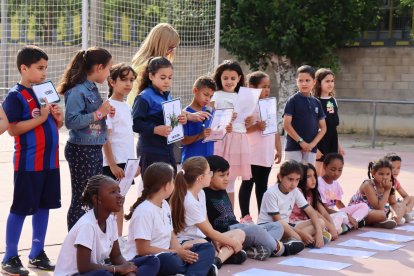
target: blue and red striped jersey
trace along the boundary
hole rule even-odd
[[[23,134],[15,137],[14,170],[17,171],[43,171],[43,170],[59,168],[59,137],[58,128],[56,123],[50,114],[47,119],[43,124],[36,127]],[[40,105],[32,89],[18,84],[10,89],[4,102],[3,107],[8,119],[11,124],[35,118],[40,116]]]

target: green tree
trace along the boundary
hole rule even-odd
[[[316,67],[320,66],[337,68],[338,64],[335,49],[344,46],[354,39],[360,36],[361,32],[369,27],[378,19],[378,10],[383,1],[379,0],[288,0],[222,0],[221,15],[221,43],[228,51],[247,63],[253,69],[264,68],[270,65],[276,77],[279,93],[278,110],[281,115],[286,100],[295,90],[295,71],[298,66],[306,63]]]

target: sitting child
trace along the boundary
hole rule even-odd
[[[401,214],[404,218],[407,223],[414,219],[414,213],[413,209],[414,205],[414,196],[410,196],[403,188],[397,178],[400,172],[402,159],[401,157],[394,153],[389,153],[384,157],[392,163],[392,175],[393,187],[403,199],[398,201],[398,205],[400,206]],[[393,205],[390,206],[393,207]]]
[[[323,167],[324,174],[317,179],[319,184],[318,188],[322,201],[329,213],[334,215],[335,221],[337,222],[336,226],[339,227],[343,224],[341,228],[344,233],[348,231],[352,228],[357,229],[366,225],[364,219],[368,214],[369,206],[363,202],[350,206],[345,206],[341,200],[342,199],[343,191],[338,181],[337,181],[342,174],[344,164],[344,160],[342,155],[338,153],[330,153],[324,156]],[[339,212],[345,213],[345,215],[341,221]]]
[[[283,244],[280,240],[283,235],[283,226],[278,222],[273,222],[265,224],[261,226],[253,224],[241,224],[237,221],[233,211],[231,203],[226,190],[229,183],[229,171],[230,165],[224,158],[216,155],[213,155],[206,158],[213,173],[209,187],[204,188],[204,193],[205,191],[208,218],[214,229],[220,232],[224,232],[235,229],[239,229],[245,232],[246,236],[243,246],[249,258],[260,260],[264,260],[270,256],[286,256],[296,254],[304,249],[304,245],[302,242],[293,240]]]
[[[281,165],[277,184],[266,191],[263,198],[258,221],[258,225],[275,221],[279,221],[284,226],[284,233],[283,238],[287,239],[292,238],[298,240],[302,240],[307,246],[314,246],[318,248],[322,247],[325,243],[322,232],[325,226],[324,220],[318,218],[318,214],[308,203],[297,187],[303,173],[300,164],[293,160],[287,160]],[[293,209],[295,203],[306,213],[310,220],[296,225],[288,223],[289,217]]]
[[[391,177],[392,167],[391,162],[386,159],[381,159],[375,162],[370,162],[368,168],[368,174],[369,178],[362,183],[355,195],[353,195],[348,206],[352,206],[362,202],[367,204],[369,208],[369,212],[365,220],[365,225],[376,227],[390,229],[394,228],[397,224],[396,220],[387,219],[387,215],[390,211],[388,206],[386,205],[390,196],[392,185]]]
[[[215,230],[210,223],[207,217],[206,202],[205,195],[203,188],[209,186],[213,174],[206,159],[200,156],[198,157],[192,157],[184,161],[182,169],[178,172],[175,182],[175,188],[170,199],[170,203],[174,230],[177,235],[179,241],[185,246],[189,244],[203,243],[207,239],[211,240],[219,251],[214,263],[219,270],[223,263],[242,264],[247,258],[247,254],[242,248],[242,244],[245,238],[244,232],[238,229],[232,230],[222,233]]]
[[[330,216],[322,203],[320,195],[318,189],[318,182],[316,168],[312,164],[308,163],[306,164],[301,164],[303,172],[303,176],[299,182],[298,187],[308,202],[317,212],[319,217],[325,221],[326,228],[329,233],[324,233],[329,238],[329,234],[331,235],[331,240],[336,240],[341,229],[341,223],[339,223],[339,226],[335,225],[334,218]],[[303,210],[302,210],[295,204],[291,214],[289,218],[290,223],[292,223],[296,225],[305,221],[309,220],[309,218]],[[342,217],[341,220],[342,223]]]
[[[137,257],[128,262],[121,254],[118,242],[118,236],[117,223],[113,213],[119,212],[123,205],[124,199],[120,192],[118,183],[110,177],[101,175],[97,175],[92,177],[88,180],[84,191],[82,201],[91,209],[81,217],[71,229],[65,239],[58,257],[54,275],[58,276],[77,275],[87,276],[110,275],[157,275],[160,265],[158,258],[154,256]],[[110,265],[105,264],[107,259],[110,259]]]

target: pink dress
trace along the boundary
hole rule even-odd
[[[232,132],[227,134],[223,140],[215,142],[214,149],[214,154],[222,157],[228,161],[230,165],[230,181],[235,180],[239,176],[241,176],[243,180],[251,180],[250,152],[250,148],[246,132],[246,129],[244,125],[238,125],[234,124]],[[233,108],[233,104],[237,96],[237,93],[232,93],[220,91],[216,91],[211,99],[214,101],[215,108]]]

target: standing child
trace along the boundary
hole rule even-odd
[[[303,176],[299,182],[298,187],[310,205],[317,211],[319,218],[323,219],[326,226],[325,231],[326,229],[329,233],[328,235],[324,230],[323,234],[328,238],[328,240],[330,236],[332,241],[338,238],[338,234],[342,232],[342,217],[347,215],[341,212],[335,213],[339,216],[330,215],[325,208],[321,200],[321,197],[318,190],[318,180],[317,176],[316,169],[312,164],[308,163],[306,164],[301,164],[303,172]],[[290,223],[298,224],[308,220],[309,218],[303,210],[299,209],[296,203],[289,218]]]
[[[170,209],[166,199],[169,198],[174,188],[174,171],[171,165],[161,162],[157,162],[150,165],[145,172],[143,177],[144,185],[144,189],[141,196],[130,209],[131,211],[125,218],[130,221],[129,228],[129,234],[126,249],[126,258],[131,259],[137,256],[156,255],[160,261],[160,269],[157,275],[173,275],[177,274],[194,275],[207,275],[210,269],[213,273],[216,269],[212,268],[215,253],[214,246],[210,243],[205,242],[196,244],[187,244],[183,246],[179,243],[173,229]]]
[[[163,57],[156,57],[149,60],[147,66],[144,71],[141,84],[139,88],[140,93],[138,94],[133,107],[133,130],[140,134],[137,149],[137,155],[141,157],[140,162],[142,176],[147,167],[153,163],[158,162],[170,163],[176,173],[176,162],[173,150],[174,144],[167,144],[167,137],[171,131],[171,126],[164,125],[164,117],[162,107],[162,102],[172,100],[169,90],[172,84],[173,68],[171,62],[167,59]],[[186,124],[187,120],[186,116],[182,114],[178,116],[179,123]]]
[[[304,249],[304,244],[299,241],[290,241],[284,244],[280,240],[283,235],[283,226],[278,222],[267,223],[261,226],[253,224],[242,224],[237,221],[226,190],[229,181],[229,174],[230,164],[223,158],[216,155],[207,157],[210,168],[213,173],[209,187],[204,188],[204,193],[205,191],[208,218],[214,229],[223,233],[230,230],[239,229],[246,233],[246,237],[243,243],[243,247],[246,251],[248,257],[253,259],[264,260],[270,256],[286,256],[296,254]]]
[[[128,262],[121,254],[118,242],[118,234],[116,220],[113,214],[115,212],[119,212],[123,205],[124,198],[121,196],[118,183],[109,177],[102,175],[97,175],[88,179],[82,199],[90,210],[81,217],[70,231],[64,241],[59,254],[54,275],[58,276],[77,275],[93,276],[104,275],[157,275],[159,268],[159,260],[153,256],[137,257]],[[105,264],[108,257],[110,260],[110,264]]]
[[[345,224],[343,230],[345,232],[352,228],[357,229],[366,225],[365,224],[364,218],[368,215],[369,209],[368,205],[362,202],[346,207],[342,201],[343,191],[338,181],[339,178],[342,174],[344,164],[344,160],[342,155],[338,153],[329,153],[324,156],[323,167],[324,174],[318,177],[319,184],[318,189],[323,203],[330,214],[334,214],[339,211],[347,214],[343,218],[342,223]],[[336,226],[338,227],[341,225],[338,220]]]
[[[322,163],[326,154],[331,153],[340,153],[344,156],[344,151],[339,143],[337,129],[338,124],[339,126],[338,106],[335,97],[334,84],[335,74],[329,69],[321,68],[317,70],[315,75],[316,81],[314,89],[314,96],[319,99],[326,117],[325,119],[326,123],[326,132],[322,139],[319,142],[317,146],[317,152],[316,167],[319,176],[323,174],[323,170]]]
[[[4,112],[2,105],[0,103],[0,134],[1,134],[8,129],[9,125],[8,119],[5,113]]]
[[[369,211],[364,223],[369,226],[391,229],[397,225],[396,221],[391,219],[387,219],[387,215],[390,211],[387,205],[392,187],[391,175],[392,173],[392,166],[389,160],[385,159],[379,159],[378,161],[369,163],[368,170],[368,175],[369,179],[364,181],[359,188],[356,194],[352,196],[349,206],[353,206],[362,202],[367,204],[369,208]]]
[[[242,264],[247,258],[246,252],[242,250],[242,244],[245,238],[244,232],[240,230],[232,230],[222,233],[214,230],[207,217],[206,200],[203,188],[209,186],[213,172],[211,171],[207,161],[204,157],[191,157],[184,162],[182,170],[177,174],[175,184],[176,186],[170,200],[173,222],[173,228],[178,237],[179,241],[185,245],[205,242],[206,238],[213,241],[217,249],[219,249],[215,264],[218,269],[225,263]]]
[[[259,216],[258,221],[258,225],[275,221],[279,221],[284,226],[284,233],[283,238],[286,239],[292,238],[296,240],[301,240],[307,245],[312,245],[320,249],[324,244],[324,240],[322,230],[325,226],[324,221],[318,218],[318,214],[308,203],[297,187],[303,173],[302,169],[299,163],[293,160],[289,160],[282,163],[277,177],[278,181],[277,185],[270,188],[264,194]],[[310,220],[299,224],[289,224],[289,218],[295,204],[306,213]]]
[[[395,208],[399,211],[399,216],[404,218],[407,223],[411,221],[414,217],[414,213],[413,209],[414,203],[414,196],[410,196],[403,188],[397,178],[400,172],[402,159],[401,157],[394,153],[389,153],[384,157],[392,163],[392,175],[393,187],[403,199],[402,202],[400,199],[396,200],[395,193],[392,199],[394,204],[390,203],[392,208],[399,207]]]
[[[252,178],[249,180],[243,180],[239,192],[239,201],[242,219],[239,221],[242,223],[253,223],[253,222],[249,209],[251,193],[254,185],[258,210],[260,210],[263,195],[267,189],[268,179],[273,163],[280,163],[282,153],[280,135],[277,133],[273,135],[262,136],[261,131],[265,129],[266,125],[265,121],[260,121],[259,111],[258,106],[253,116],[253,122],[257,122],[247,129],[247,136],[250,147],[250,158]],[[268,98],[270,94],[270,79],[268,75],[260,71],[256,71],[247,76],[248,87],[263,89],[260,95],[260,99]]]
[[[86,180],[95,175],[102,173],[102,164],[103,160],[102,147],[106,142],[106,128],[105,118],[108,114],[112,116],[115,114],[115,110],[108,101],[103,102],[95,82],[102,83],[107,79],[112,63],[112,56],[107,50],[97,47],[93,47],[86,50],[79,51],[74,57],[66,70],[58,87],[58,91],[64,95],[66,108],[65,117],[65,124],[69,131],[69,137],[65,149],[65,157],[68,162],[71,176],[72,195],[71,204],[67,214],[68,227],[69,231],[77,221],[84,213],[80,199],[86,184]]]
[[[315,72],[314,68],[308,65],[304,65],[298,68],[296,81],[299,91],[293,95],[287,100],[283,115],[283,122],[284,128],[287,133],[285,152],[285,160],[291,159],[300,162],[315,164],[317,145],[326,132],[325,114],[322,109],[322,106],[319,100],[312,96],[312,90],[315,84]]]
[[[25,46],[17,53],[17,68],[21,76],[20,82],[9,91],[3,105],[4,111],[10,123],[8,133],[15,138],[14,169],[14,187],[13,200],[7,220],[6,227],[6,248],[2,263],[2,272],[9,275],[28,275],[29,271],[23,266],[18,255],[18,245],[24,221],[27,215],[32,215],[32,228],[33,232],[31,249],[29,255],[29,267],[35,267],[40,269],[53,271],[54,267],[49,260],[44,250],[44,245],[49,217],[49,209],[61,208],[59,157],[59,137],[58,128],[64,123],[61,108],[57,105],[46,104],[41,106],[32,89],[32,84],[38,84],[45,81],[48,58],[47,54],[37,46]]]
[[[131,90],[136,74],[130,66],[121,63],[112,67],[110,71],[110,75],[108,79],[109,93],[109,103],[116,109],[116,113],[114,117],[107,117],[106,121],[107,127],[107,140],[103,147],[103,174],[111,177],[116,180],[124,177],[124,171],[127,160],[135,158],[134,149],[134,136],[132,128],[133,122],[132,123],[131,109],[128,104],[124,102],[124,98],[128,95]],[[123,220],[123,207],[117,215],[118,235],[122,238]]]
[[[181,164],[187,159],[194,156],[202,156],[206,157],[212,155],[214,152],[214,142],[203,142],[203,139],[209,136],[212,130],[206,126],[210,125],[210,120],[207,119],[201,122],[188,122],[184,127],[184,132],[185,138],[181,141],[183,145],[181,156]],[[209,107],[210,101],[216,88],[216,85],[213,79],[207,76],[202,76],[197,79],[194,84],[192,90],[194,97],[190,105],[185,108],[185,112],[194,113],[201,111],[209,112]]]
[[[230,181],[227,190],[232,206],[234,206],[234,187],[235,181],[238,176],[242,176],[242,180],[251,180],[251,170],[249,161],[250,155],[249,142],[248,144],[246,125],[250,125],[251,117],[246,118],[246,124],[233,124],[231,133],[228,133],[222,141],[216,141],[214,148],[214,154],[221,156],[227,160],[230,164]],[[241,67],[237,62],[230,60],[225,60],[216,68],[213,77],[219,90],[215,92],[212,98],[212,106],[217,109],[220,108],[234,108],[234,104],[240,87],[244,84],[244,76]]]

